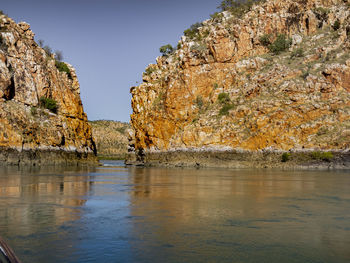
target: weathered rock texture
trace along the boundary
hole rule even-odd
[[[78,162],[96,162],[95,147],[91,132],[91,128],[87,121],[87,117],[83,110],[83,106],[80,97],[80,88],[74,68],[67,64],[70,70],[70,74],[58,70],[55,65],[55,59],[38,46],[34,40],[34,34],[27,23],[22,22],[18,24],[8,17],[1,15],[0,20],[0,165],[13,164],[74,164]],[[40,106],[40,98],[51,98],[57,102],[58,110],[54,113]]]
[[[157,64],[149,66],[143,76],[143,82],[140,86],[131,88],[133,113],[131,117],[131,122],[135,132],[134,144],[139,160],[146,160],[160,152],[183,151],[192,151],[194,155],[199,148],[203,151],[280,152],[288,151],[295,152],[321,151],[344,152],[348,151],[350,143],[350,7],[350,2],[345,0],[269,0],[255,6],[241,18],[231,16],[229,12],[224,12],[215,18],[203,22],[196,40],[184,36],[179,43],[180,48],[170,55],[157,58]],[[275,56],[261,42],[261,37],[269,33],[274,41],[278,34],[284,34],[293,41],[290,49]],[[227,93],[230,99],[220,103],[218,97],[220,93]],[[269,164],[280,162],[280,156]],[[335,27],[339,20],[340,28]],[[302,50],[301,54],[295,51]]]
[[[96,121],[91,121],[89,122],[92,128],[94,140],[96,144],[98,155],[100,159],[124,159],[128,151],[128,138],[127,131],[131,128],[129,123],[124,123],[116,121],[100,120]]]

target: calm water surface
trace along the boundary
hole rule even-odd
[[[303,172],[236,170],[137,168],[124,167],[121,162],[108,161],[107,166],[95,168],[47,168],[37,169],[0,168],[0,235],[6,239],[24,262],[194,262],[350,262],[350,172],[307,171]]]

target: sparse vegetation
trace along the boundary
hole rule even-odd
[[[210,15],[210,17],[214,20],[221,20],[223,16],[222,13],[218,12],[214,12],[216,13]]]
[[[172,52],[173,54],[174,49],[170,44],[166,44],[168,45],[161,46],[159,50],[160,52],[160,54],[161,52],[163,56],[167,56],[171,54]]]
[[[32,116],[36,116],[37,114],[37,108],[33,106],[32,106],[30,110]]]
[[[151,67],[147,67],[145,71],[146,75],[150,75],[157,70],[155,69],[157,68],[153,67],[149,66]]]
[[[222,103],[222,107],[219,112],[219,116],[227,115],[231,109],[233,109],[235,106],[231,101],[228,93],[220,93],[218,96],[218,100],[221,105]]]
[[[67,73],[68,77],[68,78],[72,79],[71,73],[69,68],[64,62],[58,61],[56,59],[55,63],[56,67],[60,72],[64,72]]]
[[[219,8],[223,11],[227,11],[231,12],[234,16],[239,17],[241,17],[246,13],[251,10],[252,6],[256,3],[260,2],[264,2],[266,0],[223,0],[220,5]]]
[[[158,95],[153,102],[153,107],[155,107],[159,109],[164,106],[165,94],[162,90]]]
[[[198,108],[201,109],[202,109],[202,108],[204,104],[203,97],[200,95],[199,94],[196,98],[195,102]]]
[[[303,48],[298,48],[296,49],[291,52],[291,56],[290,57],[291,59],[297,57],[302,57],[304,56],[304,52]]]
[[[51,47],[50,47],[47,45],[46,44],[43,48],[48,56],[51,57],[52,53],[52,51]]]
[[[230,98],[228,93],[220,93],[218,96],[218,100],[220,104],[226,104],[230,102]]]
[[[290,160],[290,158],[291,154],[289,153],[283,153],[282,156],[282,162],[286,162]]]
[[[289,40],[284,34],[279,34],[274,42],[268,46],[269,50],[276,55],[277,55],[284,51],[290,47],[292,42],[290,38]]]
[[[321,160],[329,162],[334,158],[334,156],[332,152],[323,152],[315,151],[317,152],[312,152],[311,157],[316,160]]]
[[[196,51],[200,53],[201,53],[207,50],[207,45],[204,43],[196,43],[192,46],[191,47],[191,51]]]
[[[230,110],[234,108],[234,104],[226,104],[220,109],[219,114],[221,116],[226,115],[228,114]]]
[[[301,76],[300,77],[305,80],[306,80],[309,75],[310,75],[310,72],[311,68],[309,64],[306,71],[303,70],[303,72]]]
[[[40,106],[49,110],[54,113],[57,113],[58,109],[58,107],[57,103],[54,99],[43,97],[41,97],[40,100]]]
[[[199,33],[199,27],[203,26],[202,25],[202,23],[196,23],[192,25],[191,25],[189,29],[185,30],[184,33],[185,36],[191,38],[189,39],[194,39],[198,37]]]
[[[44,42],[44,40],[40,39],[37,41],[39,46],[42,48],[43,48]]]
[[[328,15],[330,11],[331,10],[322,7],[318,7],[314,9],[314,12],[322,15]]]

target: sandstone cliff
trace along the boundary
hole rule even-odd
[[[157,58],[157,63],[148,67],[143,75],[143,82],[140,86],[131,88],[133,113],[130,121],[135,131],[134,144],[139,160],[159,162],[172,162],[159,153],[165,152],[169,153],[191,151],[229,151],[245,153],[270,153],[323,151],[340,152],[344,153],[348,151],[350,141],[350,2],[345,0],[269,0],[257,4],[240,17],[227,12],[220,13],[202,23],[193,36],[183,36],[179,42],[178,48],[171,54]],[[288,49],[282,52],[273,52],[272,44],[285,37],[286,44],[289,40]],[[277,154],[267,166],[274,166],[274,162],[281,160],[281,154]],[[247,166],[254,160],[267,159],[262,155],[248,160]],[[175,161],[181,164],[186,157],[174,157]],[[200,163],[191,157],[192,164]],[[232,158],[228,156],[219,159]],[[210,159],[209,155],[203,159]]]
[[[116,121],[100,120],[96,121],[91,121],[89,122],[92,128],[93,135],[96,145],[98,153],[98,157],[101,159],[124,159],[128,151],[128,137],[127,132],[130,128],[130,124]]]
[[[11,19],[4,15],[0,15],[0,164],[72,164],[78,161],[92,162],[96,161],[95,153],[96,149],[92,137],[91,128],[87,121],[87,117],[83,110],[83,106],[80,97],[80,87],[73,67],[63,63],[66,72],[58,70],[59,66],[53,55],[47,54],[34,40],[34,34],[27,23],[23,22],[17,24]]]

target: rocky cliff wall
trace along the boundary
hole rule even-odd
[[[23,22],[17,24],[5,15],[0,15],[0,164],[74,164],[78,162],[96,162],[96,150],[92,137],[91,128],[87,121],[87,117],[83,110],[83,106],[80,97],[80,88],[74,68],[66,63],[66,72],[58,70],[57,62],[53,55],[47,54],[34,40],[34,34],[27,23]],[[57,105],[44,105],[49,101]]]
[[[143,82],[140,86],[131,88],[133,113],[130,119],[135,132],[133,144],[140,160],[147,160],[147,153],[150,158],[160,152],[189,151],[195,152],[202,151],[277,152],[308,152],[317,151],[348,152],[350,140],[350,57],[349,53],[350,41],[350,3],[345,0],[268,0],[255,5],[241,17],[232,16],[230,12],[224,12],[202,23],[194,37],[183,36],[176,51],[171,54],[157,58],[157,63],[148,67],[143,75]],[[271,43],[275,43],[279,36],[286,36],[286,42],[290,41],[287,50],[280,52],[272,52]],[[266,43],[267,35],[270,43]]]
[[[130,124],[116,121],[104,120],[98,120],[96,121],[91,121],[89,122],[92,128],[94,140],[96,143],[98,154],[99,159],[124,159],[128,151],[128,137],[127,133],[130,128]]]

